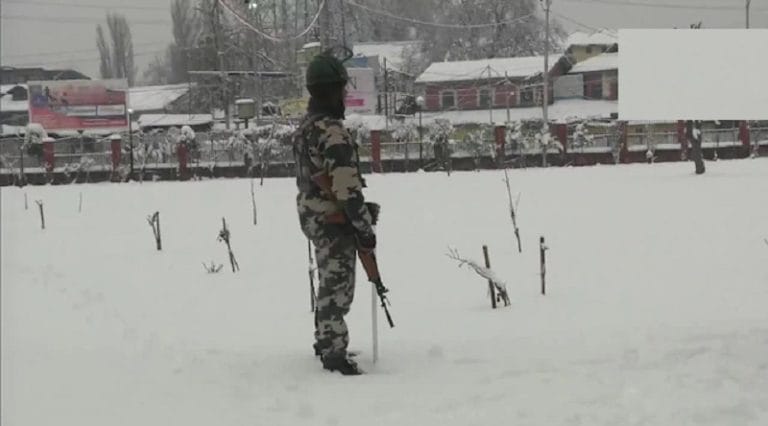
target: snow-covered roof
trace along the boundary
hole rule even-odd
[[[597,45],[609,46],[618,43],[618,37],[614,32],[607,30],[602,30],[590,34],[578,31],[573,33],[567,38],[565,47]]]
[[[356,56],[363,56],[367,57],[378,56],[380,64],[382,67],[384,58],[386,58],[388,68],[397,70],[401,70],[407,50],[417,51],[421,41],[401,41],[397,42],[381,42],[355,43],[353,50]]]
[[[618,113],[618,102],[604,100],[565,99],[556,101],[549,107],[548,114],[551,121],[564,123],[577,120],[590,119],[605,119],[610,118],[612,114]],[[486,124],[490,122],[489,110],[472,110],[467,111],[423,112],[422,121],[425,125],[439,119],[447,119],[454,125],[479,124]],[[366,128],[372,130],[382,130],[386,128],[384,117],[380,115],[350,115],[345,122],[348,126],[354,127],[362,125]],[[542,119],[542,107],[530,107],[528,108],[511,108],[509,117],[510,121],[537,119]],[[502,125],[507,122],[507,109],[493,109],[493,124]],[[393,119],[390,119],[390,129],[394,127]],[[409,117],[405,120],[414,119]]]
[[[520,78],[529,77],[542,72],[544,63],[544,56],[534,56],[531,57],[497,58],[466,61],[442,62],[433,63],[416,79],[416,83],[430,83],[473,80],[488,78],[490,68],[490,76],[496,78],[505,77],[505,73],[509,78]],[[549,57],[550,66],[554,66],[563,55],[555,54]]]
[[[618,70],[618,53],[604,53],[590,58],[578,63],[570,70],[569,74],[573,74],[598,71],[613,70]]]
[[[138,120],[139,127],[180,127],[185,125],[190,126],[195,126],[212,124],[214,120],[212,114],[194,114],[190,115],[186,114],[142,114]]]
[[[184,95],[189,89],[188,84],[178,84],[174,85],[146,86],[129,88],[129,107],[138,113],[145,111],[155,111],[165,109],[168,105]]]
[[[0,127],[0,135],[5,136],[9,136],[24,135],[26,132],[26,126],[18,126],[1,124]]]
[[[23,84],[11,84],[0,86],[0,111],[7,112],[26,112],[28,109],[28,100],[13,100],[12,95],[8,92],[19,86],[20,87],[27,91],[27,85]]]

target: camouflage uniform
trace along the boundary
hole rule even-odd
[[[323,357],[334,356],[345,356],[349,340],[348,331],[344,318],[349,311],[354,296],[356,255],[355,233],[372,234],[371,215],[365,206],[362,191],[364,182],[360,175],[357,160],[357,147],[340,121],[319,115],[305,117],[294,143],[294,152],[297,162],[297,184],[299,191],[297,198],[297,206],[302,232],[315,244],[319,279],[315,330],[316,346]],[[311,178],[323,174],[331,178],[333,194],[325,193]],[[325,219],[328,214],[343,212],[348,220],[348,225],[328,224]]]

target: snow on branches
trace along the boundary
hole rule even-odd
[[[449,252],[445,255],[458,262],[460,268],[467,265],[479,275],[492,283],[496,291],[497,299],[504,302],[505,306],[509,306],[511,304],[505,283],[491,269],[482,266],[473,260],[462,257],[457,249],[449,247]]]

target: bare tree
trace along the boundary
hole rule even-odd
[[[107,42],[102,25],[97,25],[97,46],[99,50],[100,58],[100,73],[103,78],[125,78],[131,86],[135,83],[136,69],[134,63],[134,52],[130,27],[125,16],[115,13],[109,13],[106,15],[107,23],[107,27],[110,33],[111,45]]]
[[[186,81],[188,72],[190,69],[190,58],[193,52],[191,52],[197,40],[200,33],[200,20],[197,12],[188,0],[174,0],[171,6],[172,29],[174,40],[170,46],[168,52],[170,67],[170,75],[167,79],[172,83],[177,83]]]
[[[110,49],[104,34],[103,28],[100,23],[97,27],[97,46],[100,56],[100,74],[102,78],[113,78],[112,67],[112,60],[110,52]]]

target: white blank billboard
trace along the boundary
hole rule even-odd
[[[628,29],[619,31],[619,117],[623,120],[768,120],[768,29]]]

